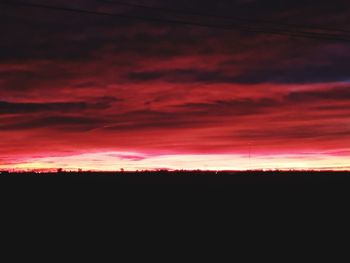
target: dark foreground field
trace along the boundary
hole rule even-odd
[[[3,183],[7,182],[40,183],[98,183],[102,182],[109,183],[113,185],[126,185],[132,184],[141,185],[145,184],[148,185],[176,185],[180,184],[218,186],[248,184],[345,184],[350,183],[350,172],[345,172],[325,171],[321,172],[317,171],[292,171],[284,172],[280,171],[270,172],[255,171],[241,172],[226,172],[186,171],[177,172],[160,171],[156,172],[71,172],[49,173],[0,173],[0,181]]]
[[[101,210],[120,215],[131,214],[136,211],[142,211],[134,219],[143,219],[151,214],[163,215],[169,213],[175,216],[179,214],[185,218],[199,210],[213,216],[225,212],[219,218],[226,218],[226,213],[238,215],[248,214],[252,211],[259,211],[250,218],[259,220],[270,213],[279,215],[286,210],[291,217],[296,210],[303,208],[302,216],[316,209],[326,212],[325,207],[331,208],[340,207],[340,211],[348,211],[348,200],[350,200],[350,172],[205,172],[164,172],[143,172],[133,173],[127,172],[103,173],[82,172],[78,173],[4,173],[0,175],[0,200],[14,209],[41,204],[42,211],[68,209],[73,214],[82,209],[86,211],[95,211],[91,215],[100,216]],[[33,214],[31,207],[27,215]],[[333,215],[333,212],[325,214]]]

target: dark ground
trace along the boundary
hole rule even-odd
[[[203,234],[207,226],[218,227],[225,221],[232,225],[231,220],[241,220],[239,225],[233,224],[236,228],[241,229],[241,225],[249,225],[249,229],[257,225],[262,229],[268,230],[264,222],[275,225],[277,223],[283,224],[288,221],[288,229],[297,222],[313,225],[323,218],[330,217],[338,223],[331,225],[335,227],[348,211],[348,202],[350,198],[350,172],[218,172],[184,172],[114,173],[62,173],[45,174],[31,173],[11,174],[0,174],[0,208],[4,215],[21,214],[15,217],[20,221],[40,214],[39,224],[50,218],[64,218],[63,222],[73,222],[75,217],[81,218],[76,224],[95,218],[103,221],[127,218],[126,222],[134,227],[139,226],[141,222],[150,222],[154,225],[169,222],[173,223],[165,229],[171,229],[180,222],[190,223],[198,227],[204,219],[207,225],[202,227]],[[311,220],[307,218],[314,213],[318,215]],[[117,224],[118,229],[124,229],[123,224]],[[98,223],[99,228],[105,224]],[[145,230],[150,227],[142,225]],[[90,225],[85,228],[90,230]],[[94,221],[88,224],[94,225]],[[214,219],[215,224],[210,221]]]
[[[285,171],[265,172],[259,171],[237,172],[221,172],[191,171],[167,172],[169,171],[159,171],[155,172],[69,172],[47,173],[0,173],[0,183],[107,183],[114,186],[123,185],[193,185],[218,186],[242,185],[257,185],[292,184],[322,184],[326,185],[335,184],[341,185],[349,183],[350,187],[350,172],[320,171]]]

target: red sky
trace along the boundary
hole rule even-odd
[[[185,26],[151,23],[48,10],[1,6],[0,31],[2,38],[0,45],[0,168],[32,169],[65,167],[103,170],[168,168],[177,169],[317,168],[350,169],[350,66],[350,43],[296,38]],[[190,7],[187,2],[153,1],[154,5],[202,9],[224,15],[233,9],[240,16],[341,27],[350,23],[346,1],[335,1],[332,6],[320,2],[315,8],[309,0],[302,4],[288,1],[281,7],[275,0],[261,1],[203,1],[194,1]],[[92,1],[77,1],[71,6],[93,10],[129,13],[139,10],[122,9]],[[68,6],[64,1],[36,1],[48,3]]]

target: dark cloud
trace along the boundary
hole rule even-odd
[[[142,130],[159,130],[182,129],[204,127],[214,125],[223,121],[221,118],[226,117],[239,121],[239,117],[263,114],[277,106],[281,105],[279,101],[270,99],[261,99],[257,100],[245,99],[240,100],[228,101],[217,101],[210,103],[192,103],[176,106],[171,108],[172,111],[163,112],[147,110],[126,113],[122,115],[113,116],[109,118],[109,123],[103,128],[107,130],[129,131]]]
[[[309,140],[316,141],[321,139],[325,140],[327,139],[340,138],[345,139],[350,137],[350,129],[343,125],[343,126],[335,128],[325,125],[318,125],[314,126],[306,125],[302,125],[287,127],[280,127],[277,123],[276,126],[271,125],[271,127],[264,127],[264,129],[258,130],[243,130],[236,132],[238,133],[233,136],[257,141],[264,140],[270,141],[272,137],[275,141],[281,140],[285,141],[294,140]]]
[[[244,99],[227,101],[221,100],[223,101],[215,101],[212,103],[193,103],[179,106],[179,108],[185,109],[191,112],[200,112],[206,114],[216,115],[237,116],[264,114],[265,110],[280,106],[282,105],[280,101],[274,99],[266,98],[256,100],[250,99]]]
[[[116,102],[118,99],[111,97],[103,97],[101,98],[97,98],[95,102],[58,102],[38,103],[14,102],[0,101],[0,114],[30,114],[34,113],[57,112],[78,112],[90,109],[104,109],[110,107],[112,103]]]
[[[127,77],[130,81],[134,81],[139,82],[161,80],[176,83],[180,83],[203,82],[212,82],[216,83],[229,82],[234,80],[234,77],[228,76],[221,72],[217,71],[205,71],[190,69],[178,69],[176,70],[163,70],[150,72],[144,71],[146,72],[137,72],[129,73]]]
[[[174,128],[179,129],[188,128],[192,128],[196,126],[201,126],[206,123],[197,119],[193,119],[194,115],[193,113],[187,114],[175,112],[163,112],[147,110],[131,112],[121,115],[114,116],[109,120],[109,124],[103,128],[107,130],[124,131],[134,131],[157,130],[165,130]]]
[[[256,57],[254,52],[243,61],[235,59],[223,61],[217,65],[212,65],[213,69],[199,69],[189,68],[184,65],[185,68],[137,71],[129,73],[126,77],[131,81],[140,82],[163,81],[173,83],[231,83],[248,84],[271,83],[279,83],[284,84],[297,83],[301,84],[306,83],[315,83],[334,82],[349,81],[350,71],[348,66],[350,62],[350,57],[336,50],[343,48],[343,52],[350,51],[346,46],[333,46],[326,45],[323,47],[306,47],[297,51],[285,52],[272,53],[264,58]],[[248,50],[242,50],[242,54],[248,54]],[[234,51],[231,56],[236,56]],[[291,47],[283,47],[289,50]],[[198,62],[198,66],[202,65]]]
[[[301,92],[293,92],[289,93],[286,97],[286,100],[292,102],[302,102],[313,103],[323,101],[350,101],[350,87],[338,87],[336,88],[335,88],[324,90],[305,91]],[[335,106],[334,104],[333,107]]]
[[[298,65],[281,68],[268,67],[267,65],[263,68],[247,70],[247,71],[241,74],[234,79],[234,82],[239,83],[243,83],[252,84],[268,82],[269,83],[318,83],[344,81],[348,81],[350,74],[350,69],[346,65],[350,63],[350,58],[344,58],[341,60],[336,60],[333,62],[327,63],[327,65],[319,65],[319,61],[318,63],[317,60],[315,64],[302,66]]]
[[[124,160],[141,161],[147,159],[147,157],[145,156],[138,155],[122,154],[109,154],[109,156],[118,158]]]
[[[67,116],[61,115],[63,116],[53,116],[41,118],[35,118],[30,120],[26,120],[22,119],[21,121],[17,120],[16,122],[5,123],[0,125],[0,130],[4,131],[9,130],[15,131],[16,130],[23,130],[45,128],[53,128],[65,131],[71,131],[82,132],[91,130],[98,127],[104,122],[99,118],[95,118],[76,116]]]
[[[53,111],[55,112],[60,111],[75,111],[84,110],[87,108],[87,104],[82,102],[71,103],[67,102],[59,103],[14,103],[2,101],[0,101],[0,114],[19,114],[17,113],[26,114]]]

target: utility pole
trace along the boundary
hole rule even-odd
[[[249,151],[249,162],[248,165],[250,171],[251,169],[251,142],[248,143]]]

